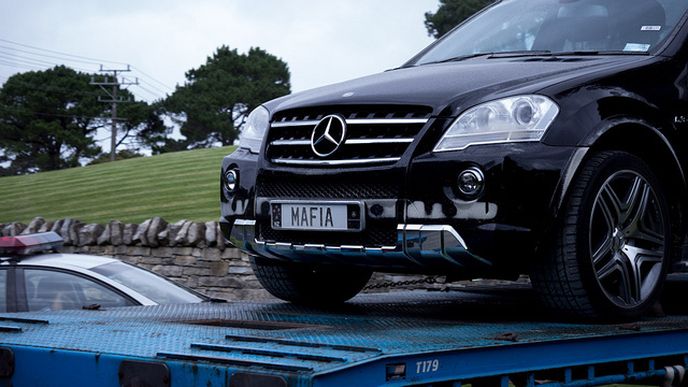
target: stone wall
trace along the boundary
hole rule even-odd
[[[86,224],[74,219],[63,219],[55,221],[49,221],[42,218],[35,218],[28,224],[15,223],[0,225],[0,231],[3,236],[11,236],[41,232],[53,231],[61,235],[65,242],[62,252],[69,253],[111,256],[153,271],[209,296],[228,300],[247,299],[262,299],[270,296],[260,286],[251,269],[248,256],[227,244],[220,231],[218,222],[200,222],[182,221],[171,224],[161,218],[156,217],[137,224],[128,224],[117,221],[113,221],[107,224]]]
[[[124,223],[117,221],[112,221],[104,225],[100,224],[85,224],[81,221],[69,218],[52,221],[37,216],[27,225],[17,222],[6,224],[0,224],[0,231],[3,236],[11,236],[52,231],[61,235],[66,246],[139,246],[156,248],[161,247],[215,247],[223,251],[226,246],[225,240],[221,235],[219,222],[195,222],[184,220],[171,224],[159,217],[149,219],[139,224]]]
[[[111,256],[153,271],[209,296],[229,300],[257,300],[271,297],[260,286],[251,269],[248,256],[227,244],[221,233],[217,222],[198,222],[182,221],[171,224],[160,218],[149,219],[139,224],[127,224],[116,221],[105,224],[88,224],[72,219],[49,221],[42,218],[35,218],[27,225],[19,223],[0,224],[0,232],[4,237],[39,232],[53,231],[61,235],[66,243],[61,252],[69,253]],[[405,286],[395,286],[394,289],[410,289],[427,288],[440,289],[444,286],[441,280],[431,283],[423,283],[424,276],[411,276],[376,274],[371,281],[371,291],[386,291],[391,289],[381,285],[387,282],[414,281]]]

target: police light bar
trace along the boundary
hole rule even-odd
[[[45,232],[47,233],[42,233],[23,235],[12,237],[0,237],[0,255],[21,256],[30,255],[39,252],[54,250],[62,246],[64,241],[61,236],[54,232]]]

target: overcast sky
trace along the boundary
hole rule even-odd
[[[378,72],[400,65],[432,41],[423,26],[424,12],[437,10],[438,0],[191,0],[181,1],[123,0],[119,1],[89,0],[75,1],[19,0],[0,0],[0,84],[13,73],[61,62],[62,55],[16,45],[11,42],[87,57],[130,64],[140,71],[131,74],[142,78],[142,85],[131,89],[140,99],[153,100],[184,80],[184,72],[201,64],[219,46],[224,44],[243,52],[252,46],[258,46],[286,61],[291,69],[293,91],[298,91]],[[68,62],[84,70],[97,71],[98,65],[82,58],[83,62]],[[45,54],[39,56],[24,51]],[[113,62],[104,65],[117,66]]]

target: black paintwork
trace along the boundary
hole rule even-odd
[[[422,105],[432,107],[432,117],[399,162],[394,165],[332,168],[290,167],[272,164],[264,157],[242,149],[225,158],[222,169],[238,168],[241,174],[240,187],[234,195],[222,191],[222,225],[227,237],[235,219],[265,219],[268,215],[260,208],[255,208],[255,187],[257,175],[285,181],[303,177],[315,182],[387,182],[398,186],[401,191],[393,223],[448,224],[459,230],[473,253],[497,263],[500,272],[516,273],[525,270],[525,264],[515,258],[533,256],[556,220],[569,188],[568,184],[587,157],[602,149],[621,149],[637,154],[649,163],[664,183],[671,196],[677,240],[685,240],[686,181],[688,168],[687,139],[688,123],[688,27],[683,19],[681,25],[663,47],[647,55],[570,55],[564,56],[482,57],[456,62],[403,67],[380,74],[296,94],[268,102],[264,106],[273,114],[299,108],[373,104]],[[541,94],[549,97],[559,105],[560,113],[541,142],[472,146],[462,151],[433,153],[432,149],[455,118],[467,109],[482,102],[523,94]],[[456,209],[451,203],[462,198],[453,187],[458,172],[472,165],[482,167],[486,176],[486,190],[477,202],[498,205],[497,215],[491,219],[455,219]],[[410,203],[416,203],[413,214],[404,210]],[[436,205],[441,211],[441,216],[432,210]]]

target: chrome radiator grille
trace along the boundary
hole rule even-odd
[[[273,163],[291,165],[314,166],[331,166],[377,164],[393,163],[399,160],[429,119],[433,109],[422,106],[341,106],[294,110],[279,113],[274,117],[268,137],[267,156]],[[317,156],[311,146],[313,131],[320,121],[330,115],[339,115],[346,123],[346,137],[335,153],[326,157]]]

